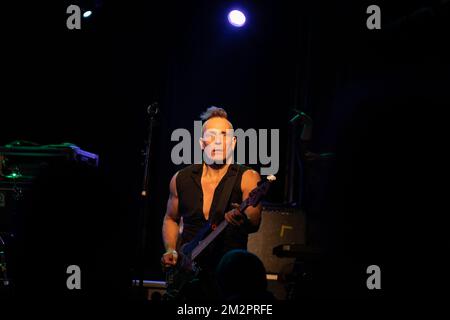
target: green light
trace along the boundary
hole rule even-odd
[[[11,173],[10,175],[6,175],[6,178],[9,178],[14,179],[22,176],[21,175],[20,173],[13,172],[15,173]]]

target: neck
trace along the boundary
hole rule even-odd
[[[219,177],[226,173],[230,164],[227,163],[223,164],[208,164],[204,163],[203,168],[203,174],[204,176],[215,177]]]

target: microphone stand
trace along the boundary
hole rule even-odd
[[[146,250],[147,230],[147,217],[149,210],[149,185],[151,156],[150,155],[152,140],[153,129],[156,122],[156,116],[159,112],[158,103],[154,102],[146,109],[149,116],[148,136],[147,138],[144,156],[144,173],[142,186],[142,190],[140,194],[141,205],[140,220],[141,229],[140,232],[141,236],[139,249],[139,291],[144,297],[144,259]]]

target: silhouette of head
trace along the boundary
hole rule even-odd
[[[263,264],[257,256],[244,250],[232,250],[225,254],[218,265],[216,274],[217,278],[217,282],[221,296],[227,300],[236,300],[267,299],[271,295],[266,291],[267,287],[266,272]]]

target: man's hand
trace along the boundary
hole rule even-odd
[[[245,222],[246,218],[239,210],[239,205],[234,203],[231,205],[235,208],[234,209],[226,213],[225,214],[225,220],[230,224],[236,226],[242,225]]]
[[[164,253],[161,259],[161,264],[165,267],[171,267],[176,265],[178,256],[177,252],[174,250],[169,250],[165,253]]]

